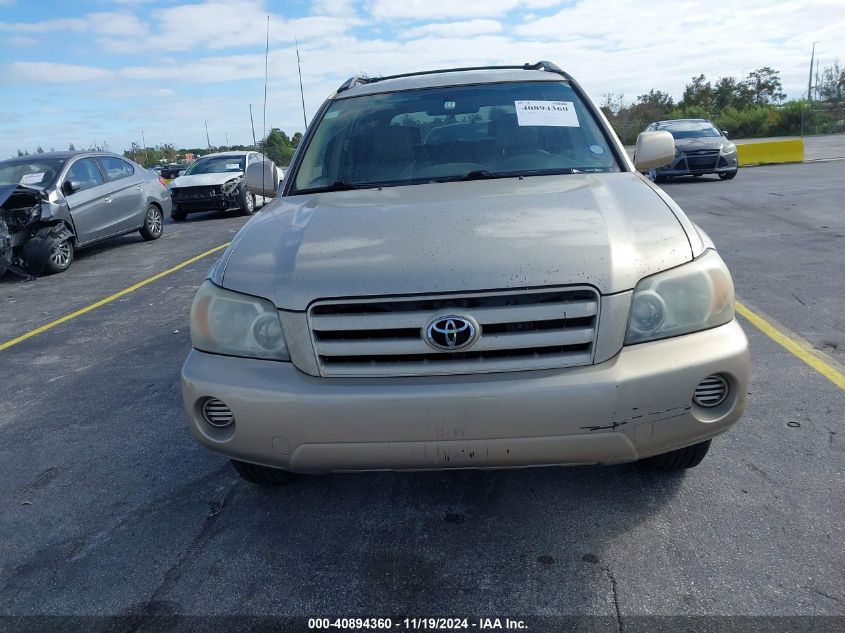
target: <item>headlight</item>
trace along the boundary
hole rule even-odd
[[[715,250],[709,250],[697,259],[689,263],[641,280],[636,286],[632,301],[625,344],[632,344],[690,333],[722,325],[734,319],[734,288],[729,271]]]
[[[730,154],[736,152],[736,145],[732,143],[726,143],[722,145],[721,150],[723,154]]]
[[[194,299],[191,310],[191,336],[193,347],[199,350],[216,354],[290,361],[286,346],[277,309],[271,301],[222,289],[207,279],[200,287]]]

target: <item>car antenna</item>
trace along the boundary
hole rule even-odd
[[[302,80],[301,69],[300,57],[298,47],[298,41],[295,37],[295,44],[300,87],[301,98],[304,126],[303,135],[307,129],[307,121]]]
[[[266,36],[265,63],[264,101],[263,104],[263,130],[262,153],[266,161],[266,142],[267,138],[266,127],[266,115],[267,95],[268,73],[269,45],[269,35],[270,17],[268,13],[267,17]],[[262,168],[262,194],[265,190],[265,184],[266,168]]]
[[[250,117],[251,123],[253,142],[253,147],[254,149],[258,149],[257,143],[256,141],[254,124],[252,108],[252,104],[250,102],[249,107]]]

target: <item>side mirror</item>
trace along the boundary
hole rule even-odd
[[[248,164],[245,174],[246,185],[248,192],[268,198],[272,198],[276,197],[278,184],[281,180],[277,166],[271,161],[264,160]]]
[[[638,171],[642,171],[663,166],[671,162],[675,154],[674,138],[669,132],[663,131],[641,132],[637,137],[635,153],[635,167]]]
[[[65,195],[70,195],[78,191],[82,188],[82,183],[78,181],[65,181],[62,186],[62,190]]]
[[[722,134],[725,138],[729,138],[729,132],[726,130],[721,130]]]

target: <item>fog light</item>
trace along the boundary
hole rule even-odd
[[[211,425],[218,428],[225,428],[231,425],[234,421],[234,416],[230,408],[220,400],[211,398],[205,400],[201,409],[204,420]]]
[[[716,374],[707,377],[696,387],[693,398],[693,402],[698,405],[705,408],[713,408],[723,403],[728,397],[730,388],[727,380],[723,375]]]

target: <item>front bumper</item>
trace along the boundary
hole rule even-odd
[[[182,188],[175,190],[171,188],[171,197],[174,211],[183,212],[192,212],[217,210],[222,211],[239,208],[241,197],[241,190],[238,186],[233,191],[224,192],[220,186],[211,186],[207,187],[198,187]]]
[[[700,442],[725,431],[740,418],[745,406],[749,369],[747,338],[735,320],[727,325],[690,335],[627,347],[609,361],[588,367],[482,375],[406,378],[328,379],[305,375],[289,363],[227,357],[191,351],[182,370],[182,393],[191,431],[199,443],[235,459],[307,473],[338,471],[404,469],[485,468],[628,462]],[[704,409],[692,403],[692,392],[702,379],[719,372],[728,378],[731,388],[728,399],[716,408]],[[235,423],[224,430],[204,422],[200,408],[207,397],[219,398],[233,410]]]
[[[718,154],[707,156],[697,156],[693,153],[688,154],[682,153],[677,155],[669,165],[657,169],[657,173],[662,176],[677,176],[699,174],[721,173],[732,172],[738,170],[737,152],[730,154]]]

